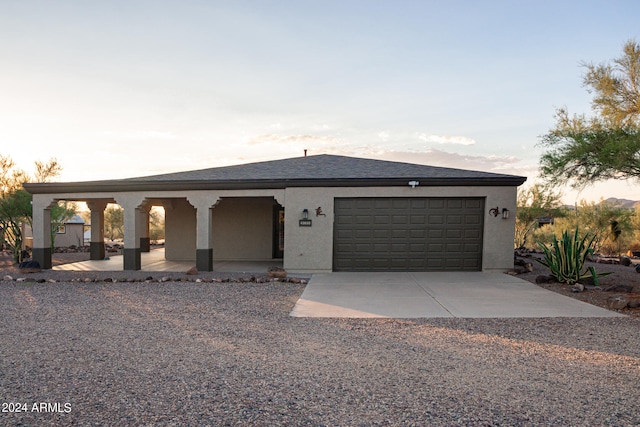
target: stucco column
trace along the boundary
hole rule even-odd
[[[100,200],[92,200],[86,202],[91,212],[91,227],[90,250],[90,260],[103,260],[105,257],[104,230],[104,212],[108,201]]]
[[[220,201],[219,197],[209,194],[199,194],[196,196],[188,196],[189,203],[196,208],[197,233],[196,236],[196,268],[200,271],[213,271],[213,218],[212,213],[213,209]]]
[[[41,268],[49,270],[52,266],[51,229],[51,209],[55,202],[50,196],[37,194],[33,196],[32,208],[33,210],[33,219],[32,223],[33,237],[32,259],[38,262]]]
[[[139,244],[141,252],[150,252],[149,223],[149,213],[150,207],[145,205],[139,209],[138,221],[138,225],[140,237],[140,244]]]
[[[129,194],[125,194],[115,200],[124,208],[124,235],[123,270],[141,270],[140,229],[139,222],[140,208],[143,204],[144,200],[139,197]]]

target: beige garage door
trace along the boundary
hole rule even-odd
[[[484,198],[336,198],[335,203],[334,244],[334,271],[480,271],[482,266],[482,248],[484,213]]]

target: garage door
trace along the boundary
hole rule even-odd
[[[336,198],[335,203],[334,244],[334,271],[480,271],[482,266],[482,248],[484,213],[484,198]]]

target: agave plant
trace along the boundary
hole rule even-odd
[[[593,244],[595,236],[587,234],[580,239],[577,227],[574,233],[570,234],[568,230],[563,231],[561,240],[558,241],[554,235],[551,246],[538,242],[538,244],[544,252],[545,258],[537,261],[549,268],[552,274],[558,282],[565,283],[572,285],[576,283],[581,279],[591,277],[595,285],[598,285],[598,277],[606,275],[611,273],[596,273],[595,268],[591,266],[585,268],[585,263],[588,257],[593,254]]]

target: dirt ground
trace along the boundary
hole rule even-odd
[[[634,267],[640,260],[634,260],[635,263],[628,267],[614,264],[589,263],[587,264],[594,267],[598,273],[612,273],[599,279],[599,286],[589,286],[581,293],[572,292],[570,286],[556,282],[546,283],[536,283],[536,277],[549,274],[549,270],[533,259],[541,256],[537,254],[528,254],[517,258],[533,263],[533,271],[517,274],[516,277],[523,279],[549,290],[598,306],[611,309],[608,303],[609,298],[615,295],[624,295],[630,298],[640,298],[640,273],[637,273]],[[12,261],[9,253],[2,251],[0,255],[0,278],[7,274],[17,278],[21,274],[18,268]],[[54,253],[52,257],[52,265],[57,265],[88,260],[89,253]],[[606,290],[611,286],[620,284],[631,285],[635,288],[632,293],[618,292],[610,292]],[[614,310],[635,317],[640,317],[640,307],[627,308]],[[523,267],[516,266],[515,270],[524,271]],[[52,277],[57,272],[51,272]]]

